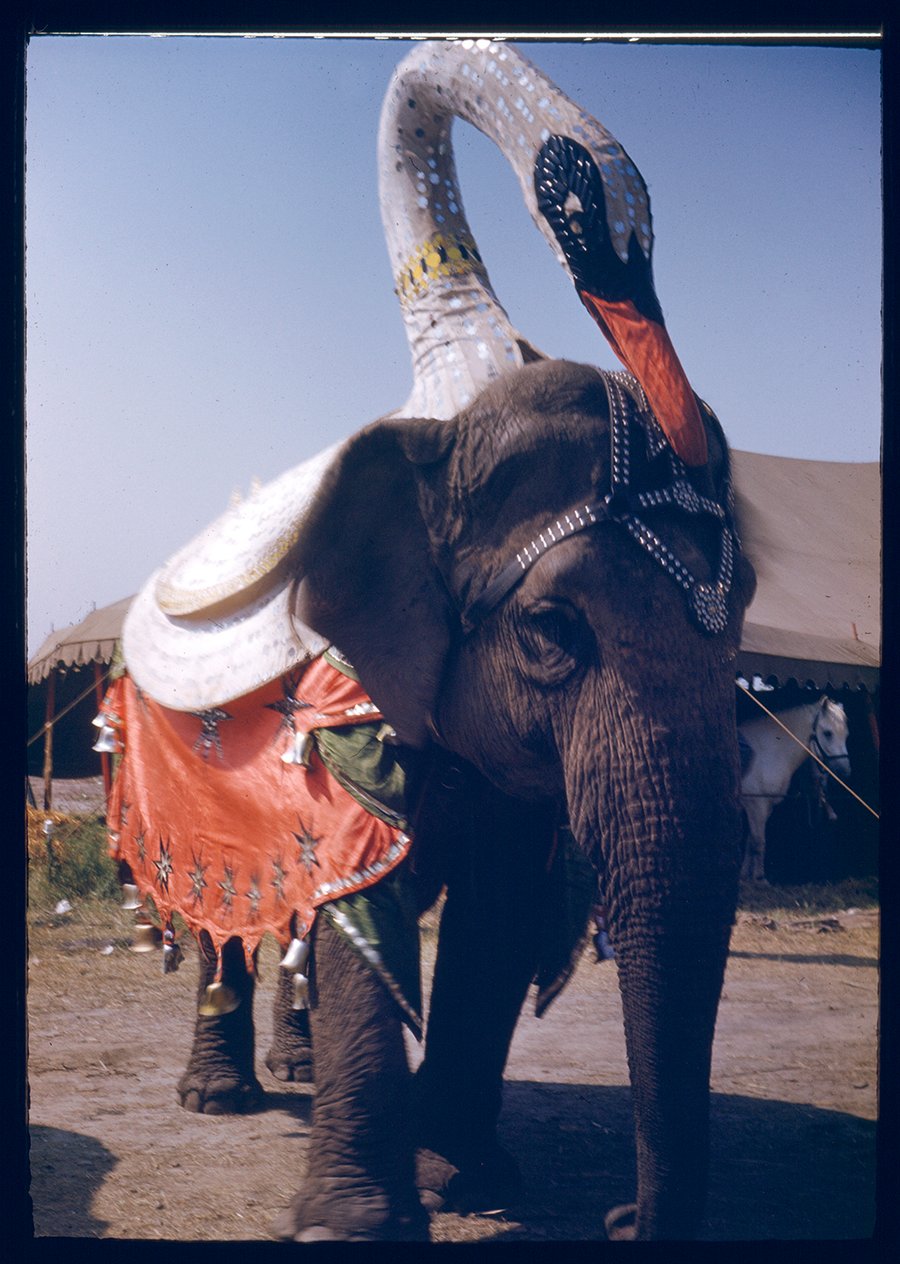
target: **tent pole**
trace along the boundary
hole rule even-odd
[[[44,786],[43,804],[44,810],[48,811],[52,809],[52,773],[53,751],[53,725],[54,721],[56,673],[55,669],[48,674],[47,681],[47,695],[45,716],[43,778]]]
[[[110,755],[106,752],[101,752],[101,763],[105,797],[108,802],[110,796],[112,781]],[[103,697],[102,681],[103,675],[99,661],[94,660],[94,671],[95,693],[98,710],[102,709]]]

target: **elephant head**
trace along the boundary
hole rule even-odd
[[[564,795],[574,835],[597,862],[618,959],[635,1106],[638,1158],[638,1237],[679,1237],[695,1232],[705,1192],[709,1066],[714,1024],[737,893],[740,836],[733,663],[754,575],[738,551],[719,619],[697,618],[696,592],[713,589],[721,572],[722,541],[730,534],[727,510],[717,517],[712,506],[727,503],[728,456],[718,424],[707,417],[708,466],[694,473],[679,465],[645,415],[620,412],[626,384],[589,367],[545,360],[504,376],[452,420],[376,421],[349,444],[321,488],[307,520],[299,563],[298,616],[334,640],[356,665],[368,691],[404,740],[420,745],[430,732],[508,792],[524,797]],[[609,491],[627,462],[627,487],[616,510]],[[674,464],[680,491],[666,494]],[[515,561],[531,551],[535,560],[526,568]]]

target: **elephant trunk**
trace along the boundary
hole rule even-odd
[[[709,1148],[709,1076],[714,1027],[727,954],[728,930],[716,936],[685,938],[662,935],[639,944],[616,942],[634,1108],[638,1187],[636,1235],[639,1239],[690,1239],[697,1235],[704,1211],[708,1178]]]
[[[712,1042],[738,888],[739,856],[738,767],[731,698],[729,728],[725,681],[708,681],[721,690],[721,730],[712,734],[707,725],[679,723],[668,699],[639,707],[625,686],[615,692],[620,722],[614,749],[594,750],[595,768],[570,775],[570,811],[577,838],[596,841],[610,934],[617,958],[635,1117],[638,1182],[636,1236],[641,1239],[681,1239],[696,1236],[702,1218],[707,1184],[709,1084]],[[596,786],[598,757],[604,789],[589,803],[588,784]]]

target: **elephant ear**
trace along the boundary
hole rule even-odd
[[[420,502],[422,466],[434,466],[447,456],[454,439],[454,424],[446,421],[407,419],[375,422],[348,442],[324,479],[306,517],[297,556],[298,581],[293,611],[299,620],[329,639],[355,667],[365,688],[403,742],[419,748],[428,742],[428,719],[436,701],[449,642],[453,606],[434,562]]]
[[[722,425],[712,408],[706,401],[696,396],[699,413],[704,422],[706,434],[707,461],[705,466],[691,468],[690,473],[699,489],[704,491],[723,503],[728,499],[731,474],[729,448]]]

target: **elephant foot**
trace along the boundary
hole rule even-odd
[[[265,1096],[262,1086],[256,1078],[248,1079],[241,1078],[237,1072],[220,1072],[205,1076],[189,1069],[178,1083],[177,1092],[179,1104],[188,1111],[212,1115],[250,1114],[262,1106]]]
[[[284,1014],[277,1015],[272,1041],[272,1047],[265,1056],[265,1064],[276,1078],[285,1083],[296,1083],[300,1085],[309,1085],[313,1082],[312,1063],[312,1039],[310,1035],[310,1010],[289,1010]]]
[[[516,1203],[522,1196],[522,1179],[518,1165],[508,1152],[497,1144],[489,1152],[458,1167],[440,1153],[427,1149],[418,1149],[416,1157],[416,1182],[422,1204],[430,1212],[453,1211],[459,1214],[498,1214]]]
[[[367,1195],[360,1193],[339,1195],[307,1186],[296,1195],[290,1206],[277,1217],[272,1227],[273,1236],[279,1240],[306,1243],[322,1241],[410,1241],[429,1242],[428,1216],[420,1206],[405,1214],[392,1212],[386,1196],[382,1193]]]
[[[264,1062],[271,1074],[278,1080],[283,1082],[312,1083],[314,1079],[312,1047],[310,1039],[298,1037],[288,1048],[281,1044],[273,1045],[265,1056]]]
[[[608,1240],[636,1240],[637,1218],[637,1204],[625,1204],[612,1208],[604,1218],[604,1226]]]

